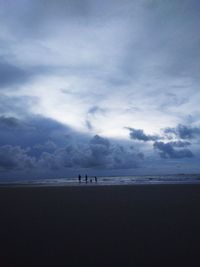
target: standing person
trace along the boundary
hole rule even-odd
[[[85,181],[87,184],[88,178],[87,173],[85,176]]]
[[[79,183],[81,182],[81,177],[80,173],[78,177]]]
[[[97,184],[97,177],[95,175],[95,181]]]

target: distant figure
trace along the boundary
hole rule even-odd
[[[85,176],[85,181],[87,184],[88,178],[87,173]]]
[[[79,183],[81,182],[81,177],[80,173],[78,177]]]
[[[97,177],[95,175],[95,181],[97,184]]]
[[[90,183],[92,183],[92,178],[90,178]]]

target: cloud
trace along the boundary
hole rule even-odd
[[[187,141],[183,141],[181,140],[188,139],[192,139],[197,138],[200,133],[200,128],[198,127],[193,127],[180,124],[179,124],[175,127],[167,127],[163,129],[161,129],[161,133],[156,135],[148,135],[141,129],[137,129],[125,127],[131,132],[129,134],[131,139],[136,140],[147,142],[150,141],[169,140],[175,139],[173,140],[176,140],[167,143],[175,147],[182,147],[190,145],[191,143]]]
[[[89,145],[87,149],[88,153],[87,152],[86,166],[110,168],[113,169],[120,169],[127,168],[127,169],[139,167],[138,166],[142,159],[143,161],[144,155],[140,152],[141,153],[134,151],[133,147],[126,147],[122,145],[118,144],[111,143],[108,139],[100,137],[99,135],[95,135],[90,141]]]
[[[38,117],[32,117],[24,120],[11,117],[0,116],[0,159],[1,171],[7,172],[33,170],[39,173],[45,170],[59,171],[65,169],[85,168],[90,169],[126,169],[137,168],[143,160],[144,155],[133,148],[108,139],[97,135],[91,137],[74,131],[68,127],[46,118]]]
[[[89,145],[87,149],[88,150],[86,162],[85,161],[86,166],[99,167],[105,167],[103,168],[110,166],[112,169],[112,151],[110,147],[111,146],[109,140],[105,138],[100,137],[99,135],[95,135],[90,141]]]
[[[130,138],[135,140],[147,142],[150,141],[154,141],[160,139],[160,137],[156,135],[149,135],[145,134],[143,130],[142,129],[126,128],[129,129],[130,133],[129,132]]]
[[[0,90],[5,87],[11,86],[13,85],[17,86],[16,85],[26,82],[29,77],[30,76],[28,72],[19,67],[6,62],[2,61],[0,56]]]
[[[156,132],[160,127],[181,122],[183,114],[195,114],[196,106],[191,103],[199,101],[198,84],[196,80],[199,67],[199,37],[197,29],[199,23],[197,2],[181,4],[179,0],[173,3],[165,2],[134,1],[126,0],[123,7],[120,1],[76,1],[49,1],[47,6],[43,0],[31,2],[19,0],[14,3],[0,3],[1,17],[0,34],[1,44],[1,58],[4,69],[8,69],[5,76],[7,82],[11,82],[18,87],[20,96],[27,95],[33,97],[37,97],[39,101],[31,104],[31,109],[33,113],[46,116],[82,131],[92,131],[108,137],[121,137],[126,138],[126,131],[121,130],[126,125],[130,125],[133,117],[135,128],[143,129],[146,133],[150,127],[151,132]],[[71,95],[63,96],[60,90],[71,91]],[[107,124],[111,124],[113,131],[108,131]],[[98,102],[98,112],[93,104]],[[13,66],[18,74],[14,75]],[[25,74],[18,73],[16,68]],[[160,34],[157,33],[158,24]],[[48,97],[45,93],[48,89]],[[14,89],[12,95],[16,94]],[[28,83],[24,84],[25,79]]]
[[[180,124],[178,126],[173,128],[174,127],[168,127],[164,129],[164,133],[168,136],[174,136],[181,139],[192,139],[196,137],[200,134],[200,128],[198,127],[193,127]]]
[[[105,110],[97,106],[93,106],[89,109],[88,114],[96,115],[94,114],[98,113],[104,113],[105,111]]]
[[[35,167],[35,158],[33,157],[28,156],[28,149],[23,149],[18,146],[5,145],[0,147],[0,171],[15,171],[31,169]]]
[[[88,129],[88,130],[92,130],[93,128],[91,122],[88,120],[85,121],[85,122]]]
[[[75,136],[79,134],[76,133],[71,129],[65,125],[63,125],[51,119],[46,118],[39,116],[29,116],[23,119],[19,119],[14,117],[10,117],[0,116],[0,145],[9,144],[15,146],[19,145],[24,148],[28,147],[33,148],[30,153],[34,153],[36,150],[35,146],[39,145],[43,145],[49,142],[54,142],[58,145],[64,145],[67,141],[67,135],[73,135]],[[81,136],[84,137],[84,135]]]
[[[31,112],[31,108],[37,104],[38,100],[38,98],[34,97],[22,96],[21,94],[17,96],[12,96],[6,95],[6,91],[8,90],[4,90],[4,91],[0,93],[0,116],[9,117],[24,118],[30,116]]]
[[[92,146],[95,145],[101,145],[107,148],[111,147],[110,146],[110,144],[109,140],[98,135],[96,135],[91,139],[90,143]]]
[[[65,167],[68,168],[78,168],[117,169],[126,169],[137,168],[144,157],[142,153],[137,152],[132,148],[127,148],[121,145],[112,143],[107,139],[96,135],[87,143],[83,144],[80,143],[70,144],[64,147],[58,149],[53,153],[48,153],[44,152],[41,157],[39,162],[41,166],[53,169],[57,169]]]
[[[127,169],[140,168],[143,163],[144,159],[144,153],[135,151],[134,148],[130,147],[128,149],[120,145],[116,145],[113,149],[113,167],[117,169]]]
[[[1,116],[0,119],[0,129],[13,129],[17,128],[21,126],[20,123],[21,122],[17,119],[13,117],[9,117]]]
[[[178,140],[180,141],[172,141],[167,143],[171,145],[174,147],[179,147],[177,148],[185,147],[191,145],[191,143],[187,141],[182,141]]]
[[[175,1],[123,0],[123,6],[120,0],[65,0],[33,1],[18,0],[14,1],[0,1],[0,140],[0,146],[9,145],[13,147],[18,146],[22,149],[30,148],[28,155],[36,158],[37,168],[42,169],[42,164],[53,169],[89,166],[93,168],[112,168],[137,166],[142,158],[136,150],[129,149],[130,139],[137,141],[134,145],[146,155],[152,155],[152,142],[167,142],[172,152],[165,153],[166,157],[181,157],[187,150],[190,142],[195,155],[199,153],[199,131],[200,119],[199,102],[200,36],[198,30],[200,25],[199,14],[200,5],[197,0],[185,1],[173,0]],[[134,128],[129,128],[129,138],[125,125],[134,125]],[[120,141],[117,145],[113,138]],[[159,129],[165,129],[162,133]]]
[[[174,149],[173,145],[175,144],[168,142],[170,143],[159,142],[155,142],[153,146],[154,148],[158,150],[161,157],[162,158],[166,159],[167,158],[175,159],[190,158],[194,156],[192,152],[188,149]],[[177,142],[175,145],[176,146],[177,146]]]
[[[194,154],[188,148],[184,148],[191,145],[191,143],[187,141],[183,141],[179,139],[189,139],[193,138],[195,134],[199,133],[199,128],[189,127],[182,125],[178,125],[178,126],[174,128],[170,128],[170,127],[164,129],[164,135],[149,135],[145,134],[143,130],[141,129],[128,128],[130,132],[130,138],[134,140],[137,140],[145,142],[154,141],[153,146],[154,149],[158,150],[161,157],[162,158],[167,159],[165,158],[177,159],[186,158],[190,158],[194,157]],[[172,141],[168,141],[169,140],[174,139],[171,135],[173,134],[176,140]],[[167,142],[160,141],[162,140],[167,140],[167,141]]]

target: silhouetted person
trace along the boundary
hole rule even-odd
[[[79,183],[81,182],[81,177],[80,173],[78,177]]]
[[[95,182],[97,182],[97,177],[95,175]]]
[[[90,178],[90,183],[92,183],[92,178]]]
[[[87,173],[85,176],[85,181],[87,184],[88,178]]]

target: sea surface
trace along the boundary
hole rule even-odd
[[[161,175],[129,176],[117,176],[101,177],[97,177],[97,181],[96,183],[93,176],[88,176],[88,180],[86,184],[85,177],[82,177],[81,182],[79,182],[77,177],[69,178],[46,179],[23,180],[14,181],[10,182],[0,182],[0,186],[57,186],[90,186],[99,185],[97,186],[106,185],[131,185],[150,184],[148,185],[155,184],[195,184],[200,183],[200,174],[178,174],[174,175]]]

